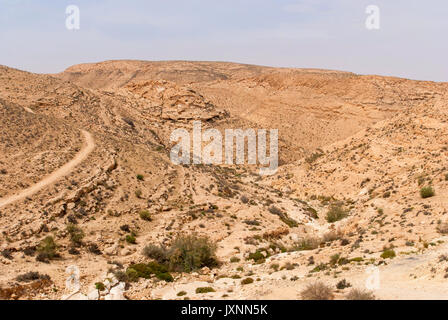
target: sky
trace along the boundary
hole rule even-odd
[[[57,0],[0,0],[0,64],[37,73],[57,73],[75,64],[116,59],[226,61],[281,67],[316,68],[350,71],[361,74],[374,74],[395,76],[419,80],[448,81],[448,0],[165,0]],[[69,30],[66,26],[66,7],[75,4],[79,9],[80,30]],[[370,4],[379,8],[379,29],[368,29],[365,24],[370,15],[365,10]]]

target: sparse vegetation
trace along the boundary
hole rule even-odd
[[[327,222],[332,223],[339,221],[343,219],[348,216],[348,212],[339,204],[335,204],[333,205],[332,205],[326,215],[326,218]]]
[[[373,293],[371,292],[358,289],[353,289],[346,295],[346,299],[349,300],[375,300],[375,297]]]
[[[427,186],[420,189],[420,194],[423,199],[429,198],[434,196],[435,195],[435,191],[434,190],[431,186]]]
[[[82,229],[74,224],[71,223],[67,225],[66,229],[69,235],[71,241],[73,245],[77,246],[81,246],[82,245],[82,241],[85,236],[85,234]]]
[[[381,255],[381,258],[386,259],[391,259],[395,257],[396,255],[395,251],[392,249],[385,249]]]
[[[196,288],[196,290],[197,295],[198,294],[202,294],[206,293],[215,292],[215,290],[211,287],[200,287]]]
[[[57,245],[52,236],[48,236],[42,240],[39,244],[37,250],[38,254],[36,258],[37,261],[43,262],[47,262],[47,263],[51,260],[56,258],[60,256],[57,252]]]
[[[351,287],[351,284],[350,283],[345,280],[347,279],[342,279],[344,280],[339,281],[336,286],[337,289],[342,290],[346,288]]]
[[[332,300],[334,297],[333,290],[328,286],[322,282],[315,282],[317,283],[309,284],[300,294],[302,299],[305,300]]]
[[[38,272],[31,271],[24,274],[22,274],[16,277],[16,280],[19,282],[29,282],[37,280],[49,280],[51,279],[50,276],[49,276],[45,274],[41,274]]]
[[[189,235],[187,236],[181,235],[174,240],[170,248],[159,246],[149,245],[145,247],[144,252],[145,255],[157,261],[161,264],[168,266],[168,269],[172,271],[185,272],[191,272],[206,267],[212,268],[218,266],[218,261],[215,254],[216,250],[216,245],[210,241],[207,237],[199,237],[195,235]]]
[[[254,282],[253,278],[248,277],[248,278],[243,279],[241,282],[242,285],[252,284]]]
[[[161,280],[168,282],[174,281],[174,279],[168,271],[167,267],[156,262],[151,262],[147,264],[144,263],[134,264],[128,267],[126,271],[126,274],[130,281],[135,282],[140,278],[149,279],[154,276]]]
[[[142,220],[147,221],[151,221],[152,219],[151,214],[146,210],[142,210],[144,211],[140,211],[139,215]]]

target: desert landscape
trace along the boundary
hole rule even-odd
[[[73,66],[58,74],[35,74],[0,65],[0,299],[13,300],[43,299],[60,300],[208,300],[220,299],[239,300],[278,299],[299,300],[446,299],[448,295],[448,161],[448,83],[413,80],[330,70],[279,68],[224,62],[114,60]],[[258,175],[258,167],[250,165],[174,165],[170,159],[171,134],[176,128],[191,130],[194,121],[201,121],[204,127],[222,130],[229,128],[279,129],[279,169],[273,176]]]

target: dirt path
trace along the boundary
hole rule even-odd
[[[61,178],[71,173],[72,170],[84,160],[92,152],[95,147],[94,139],[92,137],[90,133],[84,130],[81,130],[86,142],[86,144],[76,155],[73,159],[60,168],[58,169],[42,180],[28,188],[23,190],[17,194],[1,199],[0,200],[0,208],[1,208],[12,203],[30,196],[38,192],[42,189],[55,182]]]

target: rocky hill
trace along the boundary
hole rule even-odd
[[[74,66],[57,75],[39,75],[4,67],[0,67],[0,265],[0,299],[58,299],[63,298],[116,299],[184,299],[225,298],[248,299],[298,299],[305,287],[319,279],[331,287],[335,298],[343,298],[350,289],[335,285],[345,278],[355,287],[362,289],[366,267],[377,266],[386,280],[374,294],[379,298],[424,298],[429,287],[434,298],[442,297],[446,259],[442,257],[447,228],[445,192],[448,187],[448,174],[445,163],[447,128],[447,84],[311,69],[285,69],[216,62],[183,62],[110,61]],[[242,165],[174,165],[170,160],[170,133],[177,128],[191,129],[195,120],[201,120],[206,128],[279,128],[281,166],[276,176],[258,176],[256,167]],[[66,268],[79,268],[81,287],[72,292],[65,287]],[[409,291],[411,285],[422,290]]]

